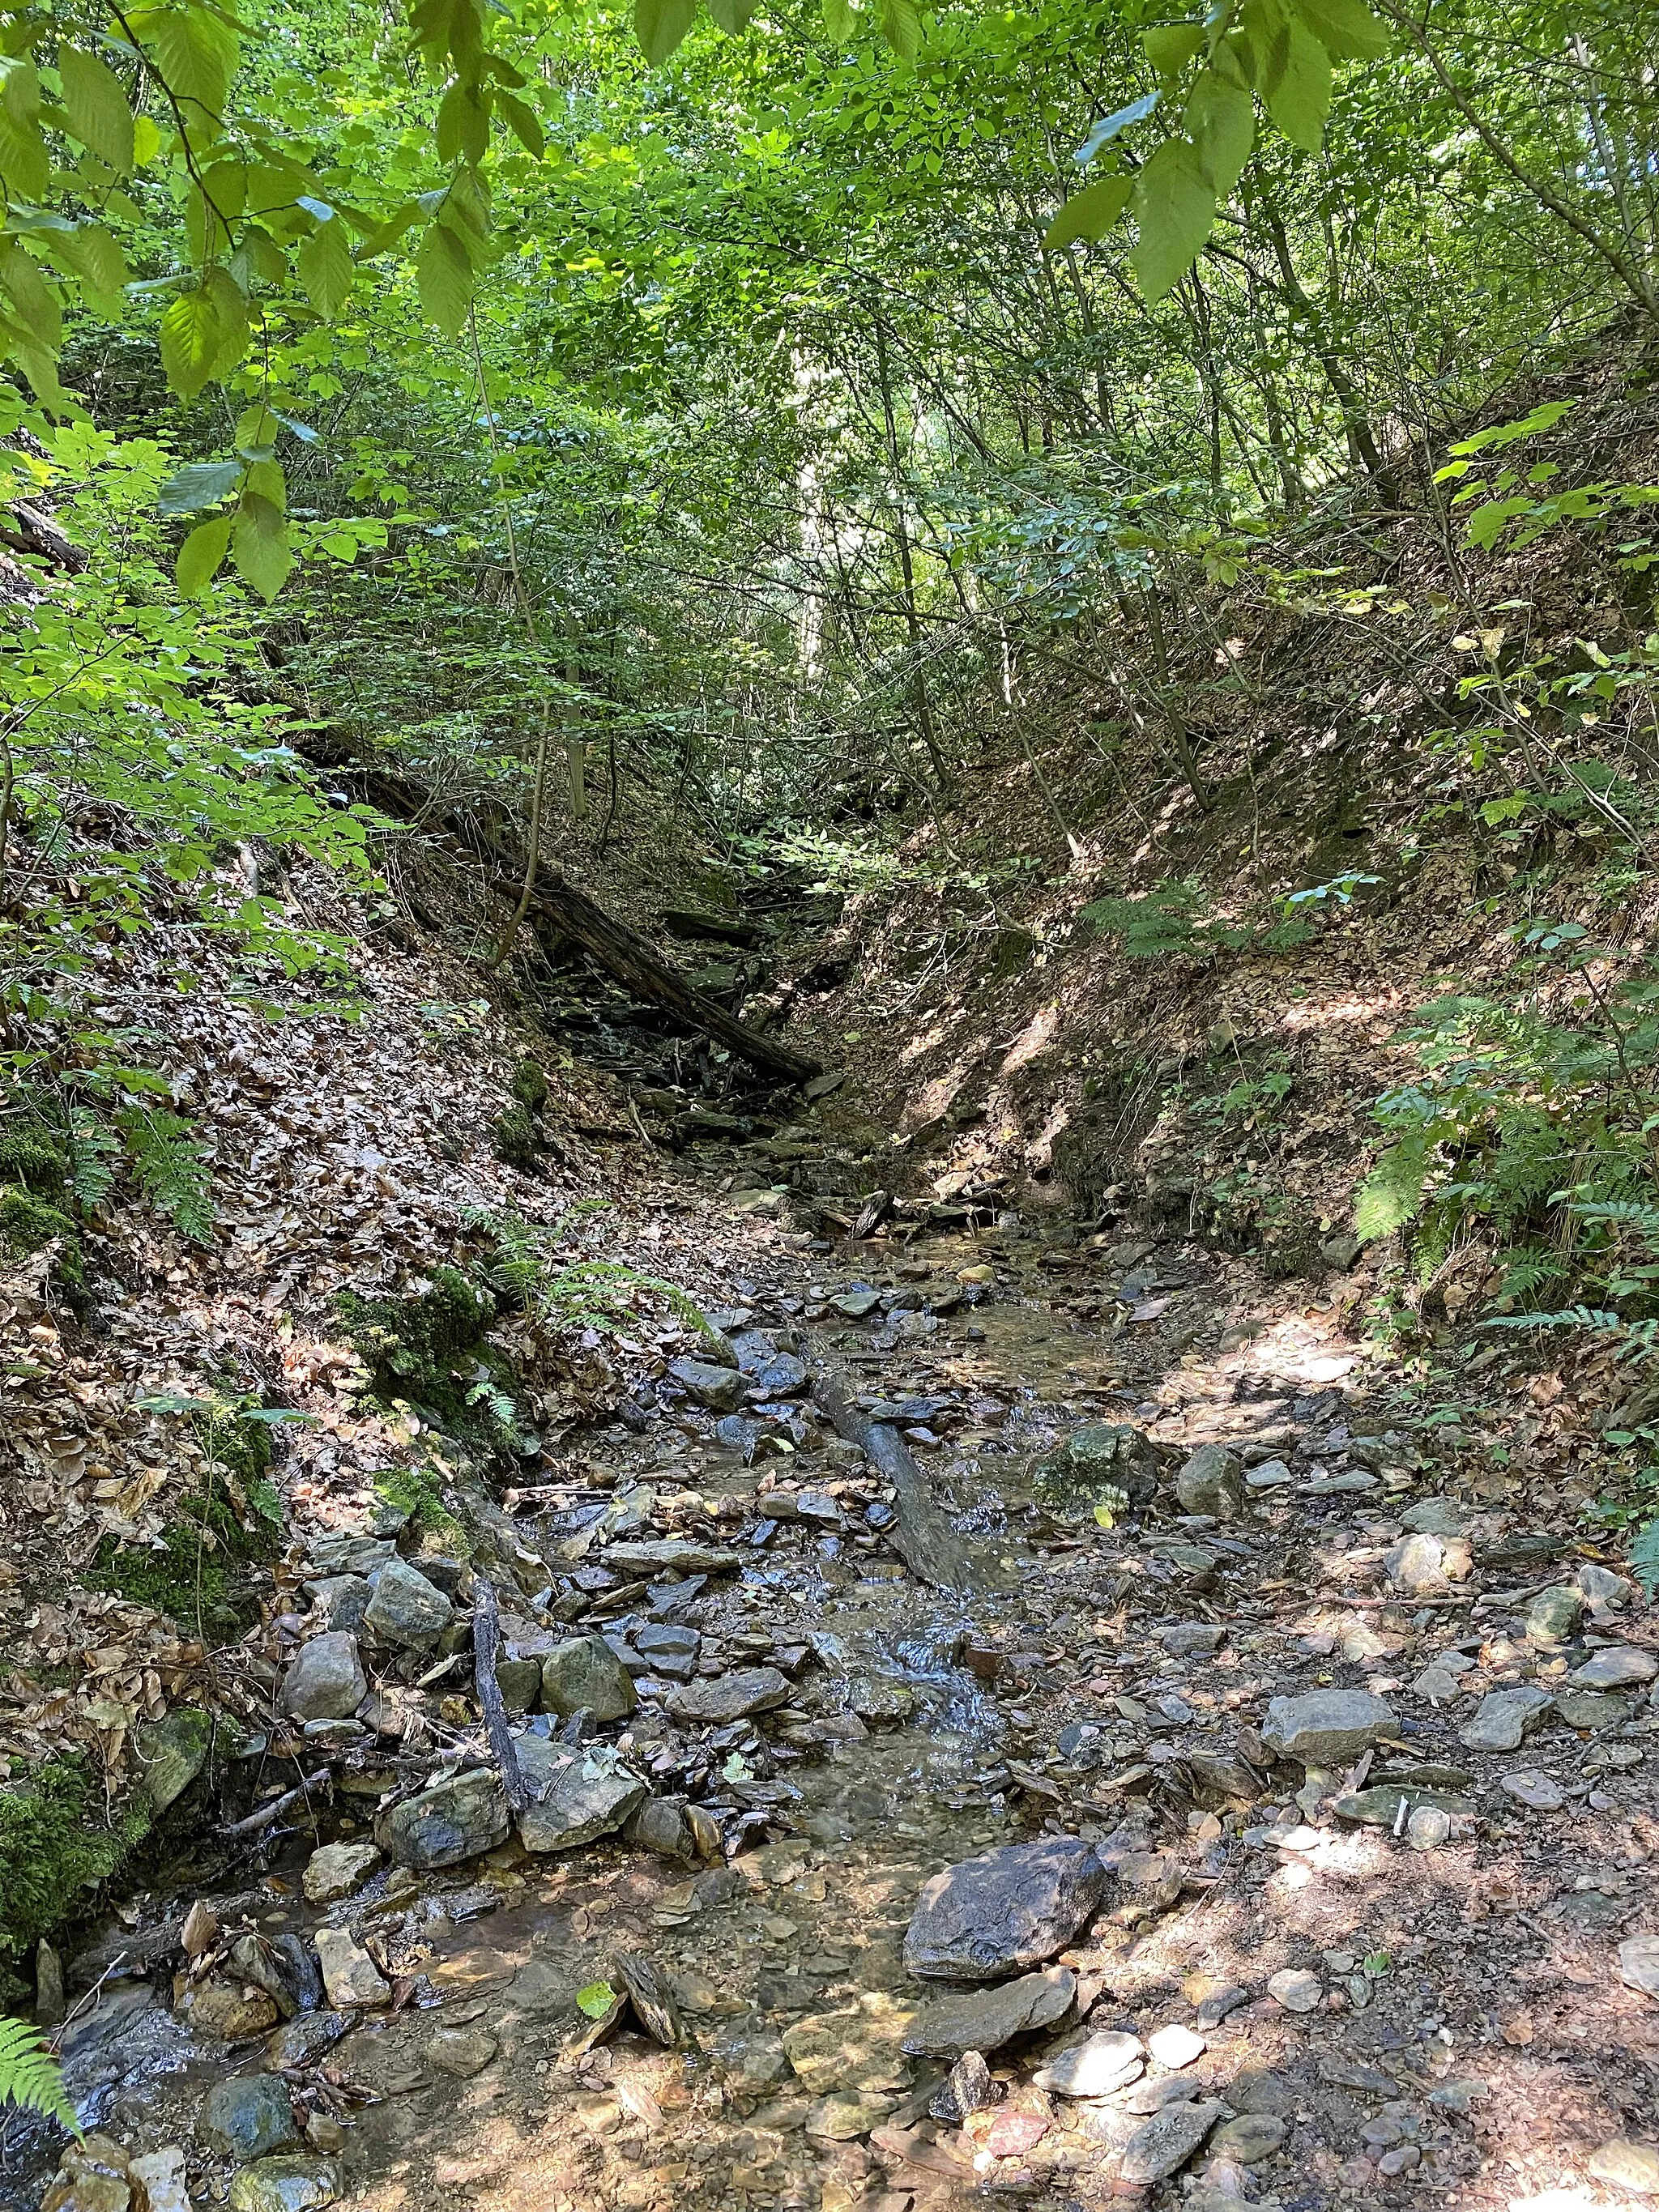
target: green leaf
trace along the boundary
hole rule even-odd
[[[268,605],[276,595],[294,567],[286,519],[280,507],[269,498],[252,491],[246,493],[235,515],[233,556],[238,572]]]
[[[1071,197],[1044,234],[1043,244],[1046,250],[1055,250],[1080,240],[1097,241],[1120,217],[1127,207],[1134,181],[1129,175],[1112,174],[1097,179]]]
[[[1150,304],[1163,299],[1192,264],[1208,236],[1214,216],[1215,194],[1204,173],[1196,149],[1183,138],[1166,141],[1142,167],[1136,182],[1135,209],[1139,234],[1130,258],[1142,291]]]
[[[228,374],[240,362],[246,348],[249,327],[246,302],[244,295],[228,270],[222,267],[208,270],[204,282],[218,319],[220,340],[210,373],[220,379]]]
[[[0,244],[0,283],[24,326],[42,351],[54,353],[62,337],[62,313],[34,258],[15,240]]]
[[[511,92],[498,88],[494,95],[496,107],[520,143],[532,157],[539,159],[544,151],[545,137],[540,123],[532,108]]]
[[[89,305],[112,319],[118,309],[118,296],[128,278],[127,266],[119,244],[104,225],[94,221],[76,223],[68,234],[55,236],[51,244],[55,257],[77,277]]]
[[[119,175],[131,175],[134,167],[134,121],[124,88],[115,74],[100,58],[67,46],[58,46],[58,64],[63,83],[69,130],[86,148]]]
[[[904,59],[914,59],[921,45],[921,21],[917,0],[877,0],[876,18],[880,33],[892,50]]]
[[[182,469],[161,487],[156,497],[161,514],[173,517],[200,512],[220,504],[234,492],[243,476],[242,463],[235,461],[193,463]]]
[[[850,0],[822,0],[822,14],[826,34],[833,44],[838,46],[847,43],[855,31],[857,18]]]
[[[1325,46],[1299,21],[1292,21],[1288,27],[1283,68],[1275,82],[1264,88],[1265,103],[1274,123],[1292,143],[1310,153],[1320,150],[1331,96],[1331,62]]]
[[[416,282],[422,308],[427,318],[451,337],[459,334],[465,324],[474,285],[471,262],[460,240],[450,228],[434,221],[423,236],[416,260]]]
[[[343,221],[336,214],[301,242],[296,256],[296,270],[309,300],[325,322],[333,320],[350,295],[355,269]]]
[[[180,593],[188,599],[198,595],[205,589],[221,567],[229,544],[234,516],[225,513],[199,525],[188,535],[180,549],[175,564],[175,576]]]
[[[654,67],[666,61],[677,50],[696,21],[699,0],[635,0],[634,19],[636,36],[648,62]]]
[[[1206,32],[1201,24],[1182,23],[1152,28],[1141,33],[1141,43],[1149,62],[1161,78],[1175,78],[1206,45]]]
[[[281,419],[270,407],[260,402],[246,409],[239,419],[234,434],[234,442],[237,452],[246,459],[268,459],[273,451]]]
[[[1389,50],[1390,40],[1387,27],[1358,0],[1292,0],[1297,12],[1334,60],[1372,60],[1384,58]]]
[[[45,199],[51,187],[51,163],[39,121],[40,92],[38,75],[31,63],[13,60],[7,70],[0,94],[0,173],[3,173],[9,200],[29,202]]]
[[[603,2019],[617,2002],[618,1993],[607,1980],[601,1979],[587,1984],[576,1994],[575,2002],[578,2009],[590,2019]]]
[[[451,85],[441,102],[435,124],[435,141],[439,159],[447,165],[461,161],[475,165],[483,161],[489,149],[489,113],[475,86],[459,82]]]
[[[194,105],[203,114],[193,118],[186,112],[186,121],[198,123],[204,116],[216,124],[222,119],[228,83],[239,57],[239,41],[228,21],[215,10],[201,5],[163,9],[147,17],[144,33],[151,40],[160,74],[173,97],[188,108]]]
[[[169,385],[185,400],[195,398],[209,380],[225,337],[213,294],[204,287],[175,298],[163,314],[159,330],[162,365]]]
[[[1354,1234],[1364,1243],[1370,1243],[1404,1226],[1421,1212],[1425,1200],[1425,1187],[1431,1162],[1431,1143],[1425,1133],[1411,1133],[1382,1152],[1357,1193],[1353,1219]]]
[[[709,0],[709,13],[716,24],[723,32],[735,35],[744,30],[756,11],[758,0]]]
[[[1227,81],[1212,69],[1206,69],[1195,81],[1183,119],[1186,134],[1194,145],[1206,179],[1218,198],[1230,192],[1239,179],[1253,143],[1255,126],[1254,104],[1249,92]]]
[[[374,258],[395,246],[420,216],[422,211],[418,202],[411,200],[404,204],[377,227],[370,230],[360,244],[359,259],[367,260]]]

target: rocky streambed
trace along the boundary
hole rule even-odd
[[[1436,2198],[1504,2206],[1567,2185],[1609,2203],[1659,2190],[1651,2098],[1659,2033],[1652,1759],[1659,1644],[1641,1595],[1577,1535],[1442,1469],[1421,1438],[1369,1418],[1347,1346],[1300,1325],[1257,1344],[1227,1322],[1201,1258],[1173,1247],[1103,1265],[1083,1329],[972,1245],[941,1239],[882,1272],[804,1277],[794,1255],[760,1242],[715,1343],[672,1365],[640,1425],[594,1437],[580,1462],[434,1540],[383,1515],[301,1531],[251,1817],[124,1911],[67,1968],[61,2050],[89,2140],[63,2155],[40,2129],[8,2151],[6,2202],[61,2212],[301,2212],[313,2205],[588,2209],[1085,2206],[1164,2189],[1204,2212]],[[869,1420],[905,1446],[968,1552],[966,1576],[935,1589],[903,1564],[903,1491],[830,1426],[812,1392],[826,1351]]]

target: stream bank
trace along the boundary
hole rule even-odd
[[[740,2206],[932,2212],[988,2199],[1059,2209],[1160,2188],[1199,2206],[1511,2202],[1561,2186],[1618,2203],[1650,2173],[1655,2013],[1651,1753],[1659,1641],[1638,1592],[1510,1484],[1391,1415],[1343,1328],[1343,1286],[1269,1285],[1191,1247],[1001,1229],[812,1250],[746,1198],[690,1175],[677,1202],[726,1288],[706,1310],[741,1364],[681,1356],[653,1393],[507,1505],[521,1570],[457,1556],[446,1632],[392,1660],[366,1628],[356,1656],[380,1680],[336,1743],[340,1785],[135,1898],[69,1967],[66,2079],[107,2147],[54,2185],[46,2136],[9,2155],[7,2203],[65,2212],[176,2212],[179,2199],[120,2159],[158,2156],[193,2202],[277,2208]],[[558,1706],[515,1721],[528,1771],[611,1800],[594,1833],[550,1854],[506,1832],[477,1706],[438,1649],[481,1571],[497,1583],[513,1702]],[[823,1356],[852,1375],[865,1410],[902,1431],[975,1560],[971,1588],[928,1590],[893,1552],[885,1486],[813,1409],[811,1364]],[[307,1532],[289,1665],[334,1626],[356,1544],[414,1550],[399,1571],[444,1581],[431,1540],[320,1526]],[[1004,1847],[969,1918],[1005,1937],[957,1980],[918,1974],[935,1877]],[[483,1808],[485,1849],[440,1866],[406,1863],[434,1770]],[[302,1735],[271,1743],[267,1799],[306,1765]]]

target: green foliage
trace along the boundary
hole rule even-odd
[[[621,1263],[598,1258],[565,1259],[559,1247],[581,1220],[609,1210],[607,1201],[593,1200],[574,1205],[551,1229],[528,1221],[515,1212],[477,1208],[466,1217],[471,1225],[483,1231],[495,1247],[488,1265],[489,1280],[515,1307],[532,1313],[544,1326],[556,1332],[587,1328],[614,1334],[636,1319],[636,1299],[641,1293],[662,1300],[688,1326],[707,1338],[713,1334],[696,1302],[679,1286]]]
[[[386,1404],[404,1401],[434,1418],[456,1439],[505,1453],[516,1453],[522,1429],[514,1395],[517,1381],[505,1356],[489,1341],[488,1332],[497,1312],[489,1288],[474,1284],[453,1267],[434,1269],[428,1287],[407,1297],[367,1300],[352,1292],[341,1293],[336,1306],[350,1340],[370,1369],[372,1389]]]
[[[77,2138],[82,2133],[79,2118],[64,2089],[61,2067],[53,2055],[42,2045],[39,2030],[20,2020],[0,2016],[0,2107],[9,2106],[56,2118]]]
[[[157,1107],[137,1104],[119,1110],[115,1119],[128,1148],[135,1177],[150,1204],[195,1242],[210,1242],[214,1215],[210,1196],[210,1171],[203,1149],[192,1134],[191,1125],[177,1114]]]
[[[135,1814],[112,1827],[105,1824],[103,1796],[79,1758],[69,1757],[46,1762],[21,1782],[0,1786],[0,1960],[23,1957],[39,1940],[90,1903],[87,1893],[116,1873],[143,1832],[143,1820]]]
[[[1628,1563],[1632,1571],[1640,1583],[1650,1601],[1659,1596],[1659,1517],[1646,1522],[1638,1531],[1630,1547]]]
[[[516,1063],[509,1085],[511,1096],[531,1114],[539,1114],[544,1107],[550,1094],[550,1087],[544,1073],[534,1059],[526,1055]]]
[[[52,1263],[52,1279],[73,1310],[82,1316],[91,1309],[91,1291],[85,1274],[81,1247],[73,1221],[62,1211],[19,1188],[0,1189],[0,1252],[15,1258],[25,1257],[56,1241],[59,1248]]]

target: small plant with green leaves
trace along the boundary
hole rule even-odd
[[[38,2029],[16,2018],[0,2017],[0,2111],[9,2106],[57,2119],[78,2139],[82,2133],[79,2118],[66,2092],[60,2063],[42,2041]]]

